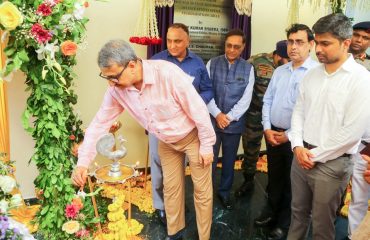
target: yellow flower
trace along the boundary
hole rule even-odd
[[[23,16],[14,4],[8,1],[4,1],[0,6],[0,23],[5,29],[9,30],[13,30],[23,22]]]
[[[79,222],[75,221],[69,221],[65,223],[64,223],[62,227],[62,230],[69,234],[73,234],[77,232],[79,230],[80,226]]]

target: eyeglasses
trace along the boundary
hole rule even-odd
[[[112,76],[105,76],[100,72],[99,76],[102,78],[107,79],[105,80],[111,81],[117,83],[119,82],[119,79],[124,71],[127,67],[129,63],[128,61],[124,66],[124,67],[120,73],[116,75]]]
[[[307,44],[307,42],[300,40],[287,40],[287,45],[292,46],[295,44],[296,46],[300,47],[304,45],[306,42]]]
[[[226,45],[226,48],[231,49],[232,48],[236,50],[240,50],[242,47],[242,45],[235,45],[228,43],[224,44]]]

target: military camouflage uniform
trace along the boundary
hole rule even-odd
[[[244,160],[242,164],[243,173],[246,181],[253,181],[256,170],[256,164],[258,160],[263,134],[262,115],[263,97],[267,88],[275,68],[273,62],[272,53],[262,53],[251,57],[248,61],[254,66],[255,76],[255,80],[252,98],[249,108],[246,113],[246,131],[242,134],[242,138],[244,153]]]
[[[355,60],[356,62],[362,65],[369,71],[370,71],[370,56],[366,54],[363,54],[365,55],[355,58]]]

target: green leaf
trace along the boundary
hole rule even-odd
[[[60,131],[56,128],[53,128],[52,131],[52,135],[58,139],[59,139],[60,135],[61,135]]]
[[[22,50],[22,51],[18,53],[18,55],[19,59],[23,61],[24,62],[29,62],[29,58],[25,49]]]
[[[50,197],[50,193],[49,193],[48,189],[44,191],[44,196],[45,198],[49,198]]]
[[[31,133],[33,132],[33,128],[30,125],[29,120],[31,115],[28,109],[26,109],[23,113],[21,119],[22,119],[22,123],[23,127],[26,131]]]
[[[43,207],[40,214],[43,215],[44,215],[48,212],[49,208],[49,205],[47,205]]]

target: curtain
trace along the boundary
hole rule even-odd
[[[162,43],[157,45],[149,45],[147,48],[147,59],[150,59],[153,55],[166,49],[166,35],[168,27],[172,24],[173,24],[174,14],[174,7],[170,7],[166,6],[168,7],[156,7],[156,17],[158,25],[158,28],[159,34],[162,39]]]
[[[9,137],[9,121],[8,114],[7,93],[7,82],[3,80],[0,80],[0,153],[6,153],[5,160],[5,161],[9,161],[10,150]],[[5,62],[5,55],[3,52],[4,46],[5,48],[5,43],[0,43],[0,72],[3,67]],[[3,32],[0,29],[0,35],[1,37]]]
[[[241,55],[242,58],[247,59],[250,57],[251,49],[251,17],[249,17],[246,15],[239,15],[237,11],[234,6],[232,9],[232,19],[231,28],[238,28],[242,30],[246,36],[246,46],[242,54]]]

